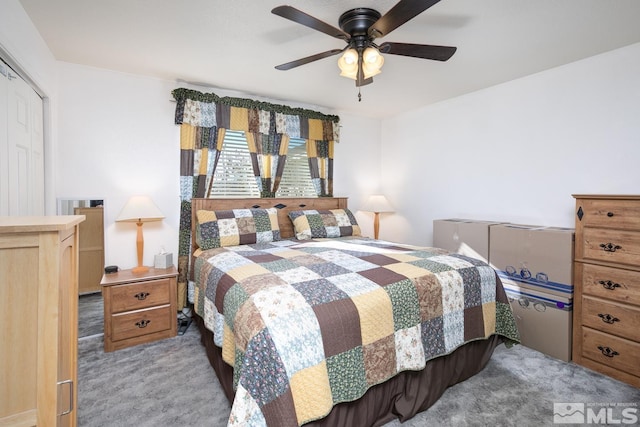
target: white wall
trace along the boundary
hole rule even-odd
[[[348,203],[362,229],[364,235],[373,236],[373,213],[359,211],[359,207],[363,204],[368,195],[380,192],[380,173],[381,163],[380,154],[381,150],[380,127],[380,121],[376,119],[365,118],[340,113],[341,122],[340,143],[335,145],[334,192],[335,196],[345,196],[349,197]]]
[[[166,217],[164,221],[145,224],[143,228],[145,242],[144,265],[153,265],[153,256],[163,247],[177,258],[179,221],[179,127],[173,124],[175,105],[170,94],[174,86],[171,82],[60,62],[59,67],[59,159],[56,178],[56,193],[59,197],[73,199],[105,199],[105,264],[129,268],[136,265],[135,237],[136,229],[135,224],[114,222],[129,197],[135,195],[149,195]]]
[[[381,220],[381,237],[423,245],[432,245],[432,219],[451,217],[499,220],[520,223],[574,227],[574,202],[571,195],[581,193],[637,194],[640,190],[640,109],[640,43],[434,105],[384,121],[382,127],[383,189],[398,212]]]
[[[129,196],[140,194],[150,195],[166,217],[163,222],[144,224],[145,249],[144,264],[153,265],[153,256],[162,246],[177,259],[179,222],[179,127],[173,124],[175,106],[170,93],[174,88],[185,86],[177,83],[90,67],[59,62],[59,164],[56,177],[56,195],[62,198],[105,199],[106,243],[105,263],[127,268],[135,266],[135,225],[114,222]],[[379,121],[354,117],[341,117],[343,126],[341,130],[343,143],[337,144],[335,151],[335,194],[348,196],[357,208],[360,194],[378,186],[380,142]],[[221,96],[244,96],[236,92],[196,88],[205,91],[212,91]]]

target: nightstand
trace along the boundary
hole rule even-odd
[[[150,268],[148,272],[142,273],[134,273],[130,270],[122,270],[116,273],[104,274],[101,283],[104,305],[104,352],[109,352],[140,344],[177,336],[177,271],[175,267],[165,269]]]

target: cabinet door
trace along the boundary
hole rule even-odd
[[[61,264],[60,268],[59,293],[59,316],[58,333],[59,337],[58,358],[58,386],[57,425],[74,427],[76,423],[77,383],[77,324],[78,280],[78,232],[67,237],[61,242],[60,251]]]
[[[25,425],[36,420],[36,407],[38,331],[38,310],[39,274],[38,265],[39,259],[38,234],[26,234],[0,235],[0,310],[4,324],[0,331],[0,414],[0,426],[12,420],[17,422],[23,421]]]

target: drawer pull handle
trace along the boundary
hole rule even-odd
[[[140,321],[135,323],[135,325],[139,328],[144,328],[152,321],[144,319]]]
[[[146,299],[150,294],[147,292],[141,292],[134,295],[135,298],[141,301]]]
[[[603,243],[599,245],[605,252],[616,252],[617,249],[621,249],[622,247],[618,245],[615,245],[611,243],[607,243],[605,244]]]
[[[619,355],[619,353],[609,347],[598,346],[597,348],[601,351],[604,356],[612,358],[615,356]]]
[[[608,212],[607,215],[609,217],[613,217],[614,215],[614,213],[612,212]]]
[[[604,288],[610,290],[614,290],[620,286],[619,284],[609,280],[607,281],[599,281],[599,282],[603,287]]]
[[[621,320],[609,314],[603,314],[599,313],[598,315],[602,320],[604,322],[609,324],[613,324],[616,322],[620,321]]]

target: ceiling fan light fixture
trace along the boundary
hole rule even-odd
[[[384,58],[376,48],[372,47],[369,47],[364,50],[363,55],[363,71],[365,79],[372,77],[381,73],[381,69],[384,63]]]
[[[358,53],[355,49],[352,48],[345,50],[345,51],[338,61],[338,65],[341,71],[340,76],[347,77],[355,80],[357,78],[358,66]]]

